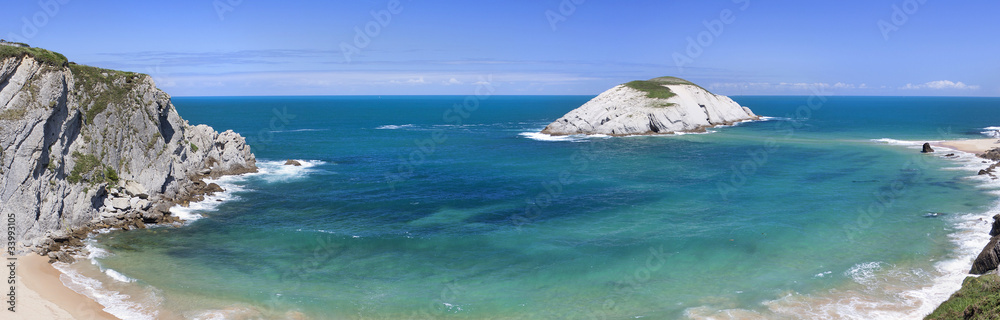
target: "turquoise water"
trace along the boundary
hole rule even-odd
[[[995,201],[959,162],[937,155],[920,155],[907,141],[982,138],[983,127],[1000,125],[1000,98],[736,97],[736,101],[771,119],[692,135],[618,138],[592,137],[553,138],[529,134],[591,98],[582,96],[489,97],[471,108],[454,107],[470,100],[460,96],[397,97],[300,97],[174,98],[179,113],[193,124],[206,123],[219,130],[231,129],[248,137],[263,173],[222,180],[232,198],[192,212],[204,216],[184,227],[108,233],[96,237],[95,247],[108,251],[94,261],[134,282],[107,286],[134,292],[131,299],[158,303],[157,318],[195,318],[219,315],[227,318],[406,319],[671,319],[723,314],[799,318],[826,305],[836,317],[909,314],[929,307],[921,293],[947,274],[938,263],[961,257],[955,239],[961,221],[989,212]],[[305,162],[299,168],[281,166],[286,158]]]

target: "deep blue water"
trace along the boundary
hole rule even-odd
[[[248,138],[263,173],[222,181],[235,198],[198,213],[205,217],[184,227],[101,234],[96,245],[112,253],[99,262],[136,281],[129,285],[153,290],[163,314],[189,318],[234,310],[273,319],[299,315],[317,319],[446,318],[473,319],[668,319],[712,315],[721,310],[766,317],[800,315],[825,303],[840,316],[864,315],[866,309],[842,300],[870,301],[879,310],[904,314],[927,306],[892,311],[910,292],[931,285],[945,273],[937,263],[958,257],[954,235],[961,220],[988,212],[995,201],[967,171],[950,169],[963,164],[939,155],[921,155],[908,143],[882,139],[917,141],[982,138],[982,128],[1000,124],[1000,98],[863,97],[734,97],[737,102],[773,119],[713,130],[710,134],[647,137],[554,139],[529,135],[593,97],[585,96],[496,96],[463,108],[464,96],[363,96],[355,97],[276,97],[174,98],[179,113],[193,124],[208,124],[221,131],[231,129]],[[304,168],[281,166],[286,158],[305,162]],[[946,213],[936,218],[924,217],[929,212]]]

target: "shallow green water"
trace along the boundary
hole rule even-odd
[[[95,246],[109,252],[95,261],[135,281],[127,286],[152,289],[164,315],[193,318],[215,314],[233,318],[304,316],[317,319],[444,318],[475,319],[571,319],[679,318],[732,309],[773,317],[788,296],[829,299],[852,292],[870,292],[865,298],[889,303],[903,292],[931,285],[942,273],[934,264],[955,257],[956,244],[948,238],[964,215],[987,213],[994,200],[963,170],[942,170],[959,164],[938,155],[921,155],[912,147],[876,142],[871,139],[931,140],[981,137],[980,128],[1000,124],[1000,100],[968,98],[832,98],[803,115],[807,97],[739,97],[735,100],[775,119],[719,129],[710,134],[656,137],[554,139],[528,135],[590,97],[492,97],[457,123],[445,113],[465,97],[296,97],[288,98],[179,98],[174,101],[184,118],[248,136],[263,170],[260,174],[222,180],[235,198],[198,212],[205,217],[185,227],[109,233],[97,237]],[[864,316],[856,306],[834,306],[843,317]],[[282,167],[283,159],[309,160],[303,168]],[[924,216],[929,212],[946,213],[933,219]]]

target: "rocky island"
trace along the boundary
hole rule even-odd
[[[204,195],[221,190],[218,185],[207,183],[202,179],[257,171],[256,160],[244,138],[232,131],[218,132],[205,125],[191,125],[179,116],[166,93],[157,88],[149,75],[90,67],[69,62],[63,55],[43,49],[24,46],[0,46],[0,199],[0,213],[8,222],[9,251],[34,251],[56,260],[73,261],[72,254],[91,230],[103,228],[145,228],[148,223],[172,223],[180,220],[168,211],[174,205],[203,199]]]
[[[743,121],[760,119],[749,108],[743,107],[728,97],[714,94],[703,88],[686,80],[674,77],[661,77],[648,80],[634,81],[619,85],[602,93],[588,102],[546,126],[540,133],[554,135],[597,134],[616,136],[668,134],[683,132],[704,132],[707,128],[723,125],[729,125]]]

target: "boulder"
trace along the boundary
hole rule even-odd
[[[71,264],[75,262],[76,262],[75,258],[68,254],[68,253],[61,251],[57,251],[53,252],[49,252],[48,255],[49,259],[50,257],[50,261],[57,261]]]
[[[1000,161],[1000,148],[994,148],[990,150],[989,150],[982,154],[979,154],[978,156],[985,159],[996,161]]]
[[[209,194],[217,192],[223,192],[225,191],[222,187],[215,183],[209,183],[205,188],[204,190]]]
[[[301,166],[302,164],[298,161],[290,159],[289,159],[283,164],[286,165],[297,166]]]
[[[996,236],[1000,235],[1000,214],[998,214],[993,216],[994,222],[993,222],[991,230],[989,234],[992,236]]]
[[[929,143],[924,143],[922,147],[922,153],[933,153],[934,151],[934,150]]]
[[[143,221],[150,222],[156,222],[163,218],[164,214],[162,212],[155,210],[150,210],[146,211],[140,211],[140,215]]]
[[[983,249],[974,262],[969,272],[971,274],[981,275],[996,269],[1000,263],[1000,246],[997,245],[1000,241],[1000,215],[995,215],[993,224],[990,233],[992,237],[988,244]]]
[[[112,207],[116,209],[123,210],[128,209],[131,207],[128,198],[113,198],[111,201]]]
[[[126,193],[132,196],[144,199],[149,198],[145,188],[140,184],[136,182],[132,181],[127,181],[124,185],[124,189]]]
[[[149,201],[144,199],[141,199],[132,207],[137,208],[142,210],[146,210],[150,208],[152,204],[153,203]]]

